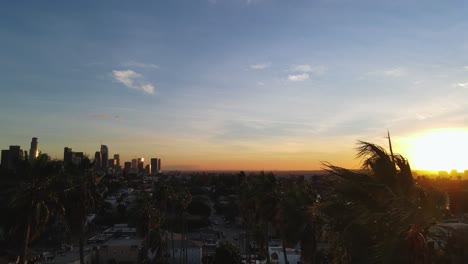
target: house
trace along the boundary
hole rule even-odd
[[[99,251],[99,263],[119,263],[134,264],[138,263],[139,251],[140,251],[143,240],[139,238],[125,237],[116,237],[110,239],[106,242],[101,245]]]

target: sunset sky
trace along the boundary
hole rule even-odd
[[[289,0],[161,0],[157,1],[7,1],[0,5],[0,149],[6,149],[10,145],[20,145],[28,151],[32,136],[38,137],[40,150],[60,159],[65,146],[93,155],[102,143],[107,145],[111,154],[120,153],[123,162],[135,157],[161,157],[164,169],[303,170],[320,168],[320,161],[328,161],[340,166],[355,168],[359,166],[354,149],[358,139],[385,145],[387,129],[391,132],[395,150],[407,156],[415,169],[468,169],[466,153],[468,145],[468,1]]]

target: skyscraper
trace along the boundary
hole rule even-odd
[[[95,169],[100,169],[102,166],[102,162],[101,153],[100,151],[96,151],[95,154],[95,159],[94,163]]]
[[[9,150],[2,150],[1,153],[1,166],[4,168],[8,168],[9,164]]]
[[[144,158],[138,158],[137,169],[138,167],[138,173],[140,173],[144,171]]]
[[[8,157],[9,155],[8,168],[10,169],[14,169],[17,163],[24,158],[24,153],[21,149],[20,146],[10,146],[9,148]]]
[[[116,167],[120,167],[120,155],[118,154],[114,154],[114,162]]]
[[[131,167],[131,162],[125,162],[124,165],[124,170],[127,174],[128,173],[131,171],[132,165]]]
[[[29,160],[32,161],[36,159],[38,155],[38,139],[35,137],[33,137],[31,143],[29,155]]]
[[[100,152],[101,150],[102,166],[103,168],[107,168],[108,167],[108,163],[109,155],[108,149],[106,145],[101,145],[101,147]]]
[[[73,152],[72,153],[72,148],[70,147],[65,147],[64,150],[64,157],[63,160],[65,161],[63,162],[67,164],[72,162]]]
[[[151,158],[151,173],[154,174],[158,173],[159,172],[159,168],[158,163],[159,159],[157,158]]]

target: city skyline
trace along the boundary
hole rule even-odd
[[[1,150],[17,144],[27,151],[32,137],[40,138],[39,149],[59,159],[65,146],[76,148],[93,158],[101,143],[109,146],[110,154],[119,153],[121,162],[136,156],[150,157],[156,155],[164,160],[164,167],[176,169],[312,170],[321,168],[321,161],[328,161],[343,167],[358,168],[359,160],[353,158],[357,140],[363,140],[386,146],[386,130],[390,130],[395,151],[406,156],[414,169],[461,170],[468,168],[468,161],[461,158],[467,146],[468,101],[468,38],[466,34],[468,3],[460,2],[449,4],[438,1],[359,1],[199,0],[143,1],[138,3],[105,1],[5,3],[0,11],[2,94],[0,98]]]

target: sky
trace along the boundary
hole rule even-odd
[[[56,158],[62,158],[65,145],[94,156],[101,143],[107,145],[111,154],[119,153],[123,162],[136,157],[161,157],[163,169],[244,170],[319,170],[323,161],[350,168],[358,168],[360,160],[355,158],[357,139],[386,146],[387,128],[391,133],[395,150],[416,160],[415,139],[431,131],[445,129],[466,132],[468,113],[468,5],[467,1],[368,0],[206,0],[104,1],[10,1],[2,3],[0,10],[0,149],[6,149],[10,145],[20,145],[27,151],[32,137],[38,137],[40,150]],[[455,142],[439,144],[435,152],[456,150],[466,146]],[[424,169],[424,161],[415,168]],[[468,168],[468,163],[455,165]]]

